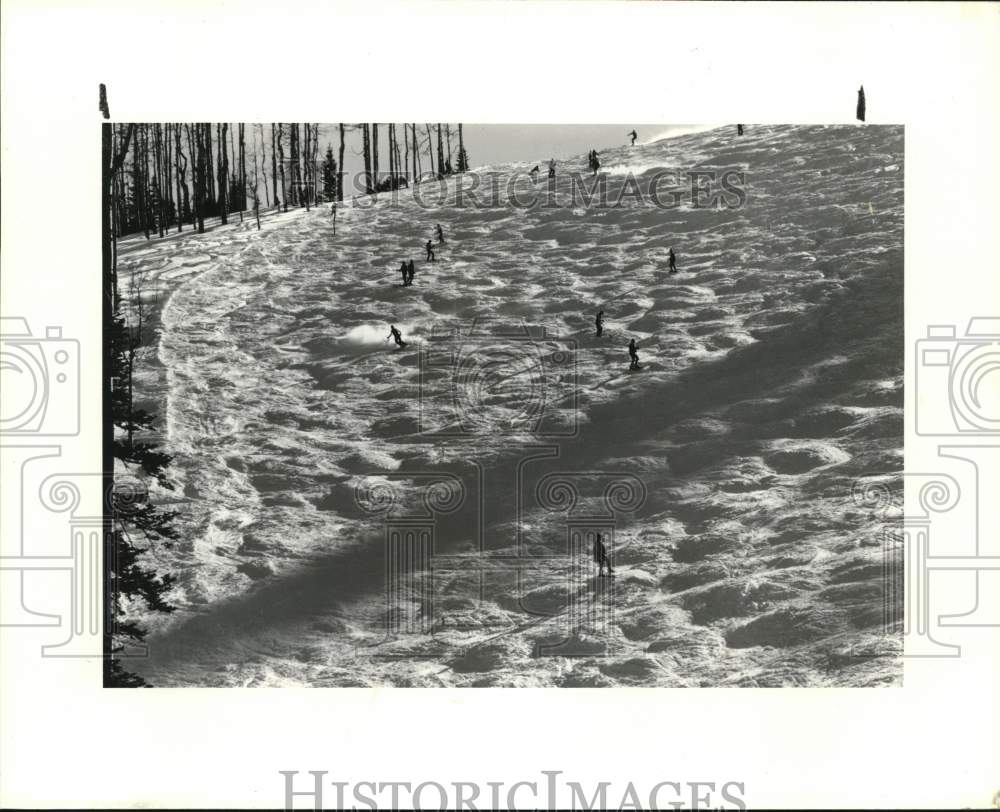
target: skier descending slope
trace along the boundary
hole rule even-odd
[[[640,369],[639,361],[635,339],[633,337],[630,341],[628,348],[628,352],[631,359],[629,369],[632,370],[636,370]]]
[[[409,286],[408,268],[407,264],[404,260],[401,265],[400,269],[402,277],[402,286]]]
[[[424,261],[434,262],[435,258],[432,241],[428,240],[425,246],[426,252],[426,260]]]
[[[589,165],[594,175],[597,173],[600,167],[600,162],[598,157],[598,153],[596,150],[592,150],[589,154]]]
[[[437,238],[439,246],[445,242],[441,225],[437,223],[435,230],[435,234]]]
[[[603,333],[604,310],[600,310],[597,314],[595,319],[596,333],[596,337],[601,337]]]
[[[402,348],[406,346],[406,342],[402,340],[402,336],[400,331],[393,325],[390,325],[390,334],[386,338],[392,337],[394,340],[397,347]]]
[[[633,129],[630,133],[626,134],[631,137],[631,142],[630,146],[634,147],[636,139],[637,139],[637,132]]]
[[[676,263],[676,257],[672,247],[670,247],[668,255],[669,269],[669,273],[673,274],[677,272]]]
[[[415,274],[415,267],[414,262],[411,258],[408,265],[408,276],[409,284],[412,285]]]

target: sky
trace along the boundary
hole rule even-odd
[[[463,124],[463,138],[471,168],[515,162],[540,163],[554,157],[558,161],[590,150],[621,146],[630,142],[627,133],[634,128],[638,134],[637,145],[702,128],[698,125],[684,124],[648,124]],[[360,172],[363,167],[361,130],[353,130],[346,133],[345,171],[350,175]],[[336,124],[320,124],[320,154],[324,153],[328,144],[332,146],[336,158],[339,146],[339,130]],[[387,142],[387,125],[380,125],[380,172],[388,171],[388,154],[384,147]],[[457,125],[452,125],[453,166],[457,159]],[[403,125],[397,125],[397,136],[402,154]],[[427,151],[422,148],[422,169],[428,171]],[[425,133],[422,123],[417,123],[418,137]],[[436,130],[432,127],[436,142]]]

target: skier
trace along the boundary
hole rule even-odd
[[[737,130],[738,136],[742,136],[744,133],[744,128],[742,124],[738,124],[737,126]]]
[[[633,337],[630,341],[628,348],[628,352],[631,360],[629,370],[636,370],[640,369],[639,362],[635,340]]]
[[[613,576],[614,572],[600,533],[597,533],[594,541],[593,550],[593,556],[594,562],[598,564],[599,568],[598,577],[603,577],[605,564],[607,566],[608,572],[608,576]]]
[[[434,262],[435,259],[432,242],[429,238],[425,246],[427,254],[425,261]]]
[[[593,173],[595,177],[600,167],[600,162],[598,157],[598,153],[595,149],[592,152],[592,165]]]
[[[601,338],[603,331],[604,311],[600,310],[597,314],[595,319],[596,331],[596,336]]]
[[[413,285],[412,284],[415,273],[415,268],[414,261],[411,259],[408,264],[408,270],[409,284]]]
[[[435,234],[438,240],[438,244],[443,244],[444,240],[442,227],[437,223],[435,230]]]
[[[402,348],[406,346],[406,342],[403,341],[400,331],[396,329],[394,325],[390,325],[390,334],[386,338],[392,337],[396,343],[397,347]]]
[[[669,273],[673,274],[677,272],[676,263],[676,256],[671,246],[668,253],[669,269]]]
[[[533,183],[537,182],[537,177],[540,170],[538,164],[534,168],[529,171],[529,175]]]
[[[550,179],[554,179],[556,175],[556,163],[552,157],[548,163],[548,176]]]
[[[402,275],[402,282],[403,286],[408,286],[409,282],[408,277],[408,267],[406,262],[404,261],[401,266],[400,270]]]
[[[866,104],[863,84],[859,89],[858,94],[856,116],[858,120],[864,122],[866,114]]]
[[[631,138],[631,146],[635,147],[634,146],[637,138],[637,133],[634,129],[628,134]]]

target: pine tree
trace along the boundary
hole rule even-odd
[[[338,167],[333,155],[332,146],[328,145],[324,160],[322,167],[323,199],[326,201],[333,201],[337,200],[338,179]]]

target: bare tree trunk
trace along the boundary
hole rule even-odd
[[[393,150],[395,158],[396,178],[397,183],[403,179],[402,177],[405,173],[405,164],[403,167],[403,172],[400,171],[401,155],[399,147],[398,138],[396,134],[396,125],[393,125]],[[404,134],[405,132],[405,124],[404,126]]]
[[[404,123],[404,145],[403,166],[404,176],[408,184],[410,180],[410,138],[408,125]]]
[[[148,230],[146,226],[144,214],[142,182],[142,174],[140,168],[141,138],[141,132],[136,134],[136,139],[133,148],[133,201],[136,215],[139,228],[143,229],[146,237],[148,239]],[[140,128],[145,125],[136,125]]]
[[[339,126],[339,134],[340,138],[339,147],[338,177],[337,196],[337,200],[343,202],[343,189],[344,173],[343,168],[344,164],[345,140],[345,127],[342,122]]]
[[[439,172],[435,172],[432,147],[433,141],[429,124],[425,123],[425,127],[427,136],[427,148],[431,173],[437,175]]]
[[[273,197],[275,201],[275,207],[280,206],[281,201],[278,196],[277,152],[276,143],[276,133],[275,124],[271,122],[271,134],[272,148],[271,152],[272,168],[272,185]]]
[[[220,221],[223,225],[228,224],[228,211],[230,207],[228,184],[229,156],[226,144],[228,129],[228,123],[217,125],[217,134],[220,153],[220,159],[218,169],[218,181],[219,185],[218,202]]]
[[[254,163],[254,168],[255,174],[259,172],[259,176],[263,181],[263,185],[265,196],[265,207],[270,208],[270,195],[267,182],[266,167],[266,147],[263,128],[263,124],[258,123],[256,126],[258,131],[260,142],[260,165],[258,170],[256,155],[256,136],[252,134],[252,138],[254,142],[254,152],[255,156]]]
[[[206,159],[207,195],[207,199],[205,209],[216,209],[215,169],[213,161],[213,149],[211,123],[207,123],[203,130],[204,145]]]
[[[279,122],[278,127],[277,147],[278,151],[278,165],[280,173],[280,183],[281,193],[280,200],[283,210],[287,212],[288,202],[286,187],[285,168],[285,162],[283,142],[283,124]]]
[[[419,146],[417,133],[415,123],[411,123],[412,142],[413,154],[412,160],[413,166],[413,175],[414,183],[416,183],[419,178]]]
[[[452,150],[450,136],[451,135],[450,124],[446,124],[445,126],[447,146],[447,159],[446,166],[454,166],[452,159]]]
[[[182,232],[182,221],[187,205],[187,192],[186,177],[187,161],[182,152],[181,135],[181,124],[175,124],[174,129],[174,135],[175,145],[174,156],[176,176],[176,220],[178,233]],[[183,158],[184,162],[183,170],[180,163]]]
[[[444,174],[445,170],[441,125],[440,122],[437,126],[437,156],[438,174]]]
[[[394,167],[393,140],[393,126],[391,123],[387,125],[388,131],[389,170],[390,184],[390,189],[392,188],[395,165]]]
[[[241,184],[240,191],[240,198],[241,212],[247,208],[246,179],[246,165],[245,134],[245,123],[239,123],[239,164]]]
[[[210,130],[210,125],[197,123],[193,125],[195,129],[195,150],[196,154],[195,161],[195,215],[198,233],[204,233],[204,216],[206,200],[206,190],[208,169],[206,155],[210,150],[207,145],[207,137]]]
[[[378,124],[374,123],[372,126],[372,167],[374,178],[375,191],[378,190],[379,179],[378,132]]]
[[[157,195],[157,222],[158,236],[162,238],[165,234],[163,225],[164,217],[164,211],[163,200],[164,192],[161,173],[162,163],[161,125],[158,123],[154,125],[154,155]]]
[[[298,138],[299,136],[297,123],[289,123],[289,164],[291,177],[290,180],[290,190],[289,195],[291,204],[295,206],[300,205],[300,192],[299,185],[301,181],[299,161]]]
[[[363,151],[365,174],[365,190],[366,194],[372,193],[371,176],[371,159],[370,136],[369,124],[362,124],[363,131]]]

